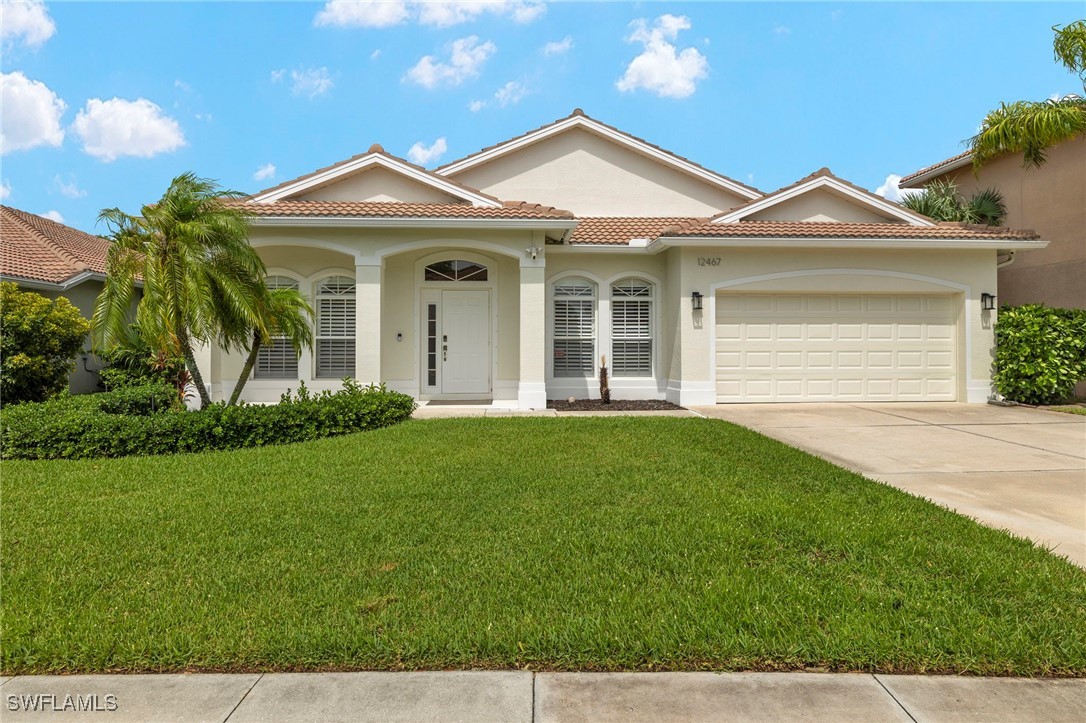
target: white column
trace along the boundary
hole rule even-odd
[[[381,372],[381,331],[382,259],[378,257],[367,257],[356,260],[356,346],[355,379],[362,384],[378,384],[382,381]]]
[[[525,258],[521,261],[520,276],[519,352],[520,356],[518,393],[518,408],[523,409],[546,409],[545,352],[546,319],[545,260]]]

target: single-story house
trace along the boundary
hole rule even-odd
[[[736,402],[986,401],[992,393],[991,372],[998,254],[1046,247],[1034,232],[939,223],[821,170],[769,195],[577,111],[564,118],[430,171],[389,154],[379,147],[252,195],[241,203],[254,218],[251,241],[267,264],[270,284],[300,288],[315,306],[315,347],[298,356],[282,341],[262,351],[244,399],[270,402],[303,381],[310,389],[337,388],[342,377],[384,384],[422,400],[475,400],[520,409],[542,408],[548,399],[597,396],[599,368],[605,357],[614,397],[665,399],[684,405]],[[201,361],[214,398],[228,397],[243,365],[243,356],[208,348]]]
[[[37,215],[6,206],[0,206],[0,281],[15,282],[22,290],[33,291],[51,299],[64,296],[88,319],[93,315],[95,303],[103,287],[109,241]],[[68,378],[71,393],[85,393],[99,390],[98,371],[103,364],[90,353],[90,337],[84,342],[84,350]]]

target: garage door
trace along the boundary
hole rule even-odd
[[[953,297],[944,295],[831,295],[719,293],[716,303],[716,337],[717,395],[719,402],[873,401],[954,401],[956,397],[955,362],[955,305]]]

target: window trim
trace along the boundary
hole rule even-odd
[[[607,347],[609,351],[609,370],[613,379],[625,379],[634,380],[655,379],[657,375],[658,324],[657,319],[658,283],[643,275],[637,274],[623,274],[608,280],[608,311]],[[617,338],[614,331],[614,301],[647,301],[649,306],[648,317],[648,337],[627,337]],[[616,341],[642,341],[649,341],[649,373],[645,375],[619,375],[614,370],[614,345]],[[647,287],[649,292],[647,296],[639,297],[617,296],[614,288],[624,282],[638,282]]]
[[[296,351],[295,374],[291,376],[261,376],[258,371],[260,364],[260,355],[272,345],[263,345],[258,352],[258,356],[252,372],[252,380],[256,380],[268,382],[296,381],[301,378],[302,362],[302,354]],[[273,269],[268,269],[265,277],[265,281],[275,277],[281,277],[294,282],[294,288],[304,294],[303,288],[307,283],[304,278],[300,278],[297,274],[283,270]],[[273,342],[283,338],[279,335],[273,337]]]
[[[546,350],[547,358],[546,371],[548,380],[559,384],[590,380],[599,376],[599,356],[603,331],[601,311],[601,280],[593,274],[581,271],[567,271],[548,279],[546,301],[547,329],[548,330]],[[560,376],[555,373],[555,344],[557,337],[555,331],[556,323],[555,302],[559,297],[556,293],[556,288],[564,283],[578,279],[593,286],[592,300],[593,304],[593,328],[591,336],[593,347],[591,362],[591,371],[582,376]]]
[[[357,278],[353,272],[348,273],[344,270],[327,270],[312,278],[311,284],[314,313],[313,325],[314,339],[312,355],[311,379],[320,381],[344,378],[338,375],[319,375],[320,357],[320,340],[344,340],[349,339],[353,344],[357,344],[357,322],[358,318],[357,299]],[[350,295],[326,295],[327,298],[353,298],[355,302],[355,327],[351,336],[321,336],[319,332],[320,328],[320,300],[322,296],[320,289],[321,285],[330,279],[338,277],[348,279],[356,286],[355,291]],[[354,362],[355,367],[350,374],[344,375],[355,379],[357,372],[357,357]]]

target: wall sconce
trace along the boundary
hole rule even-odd
[[[526,249],[526,253],[532,260],[536,260],[540,251],[540,249],[533,244],[533,245]]]
[[[990,311],[995,309],[995,304],[996,296],[986,292],[981,293],[981,308],[985,311]]]
[[[696,311],[699,311],[703,309],[703,295],[697,291],[693,291],[691,295],[692,309]]]

